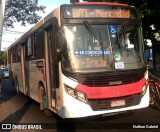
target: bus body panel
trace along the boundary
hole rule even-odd
[[[44,62],[43,58],[38,60],[26,61],[25,63],[26,77],[27,83],[26,81],[26,86],[28,90],[28,95],[33,99],[37,101],[39,101],[38,98],[38,87],[40,82],[42,82],[42,83],[46,89],[46,78],[45,71],[45,67],[43,68],[37,68],[37,62],[41,61]]]
[[[60,87],[61,93],[59,93],[60,98],[63,99],[58,105],[57,110],[58,115],[62,117],[63,118],[76,118],[90,116],[98,115],[109,114],[121,112],[129,110],[139,109],[141,108],[148,107],[149,105],[149,87],[147,84],[146,90],[144,95],[141,99],[139,104],[137,105],[131,106],[129,107],[125,106],[121,108],[116,108],[116,107],[112,109],[100,110],[96,110],[94,111],[89,104],[87,104],[66,93],[65,86],[65,84],[73,88],[74,90],[80,84],[74,80],[69,78],[62,74],[62,87]],[[130,86],[134,88],[135,84],[130,84]],[[147,73],[146,76],[147,78]],[[71,108],[70,106],[71,104]],[[97,99],[98,101],[98,98]]]
[[[142,89],[146,82],[146,80],[144,77],[143,79],[138,82],[137,82],[133,84],[121,85],[117,86],[101,87],[90,87],[80,84],[78,85],[76,89],[79,91],[84,92],[87,96],[88,99],[95,99],[99,98],[97,99],[110,98],[121,97],[130,95],[139,93],[143,90]]]
[[[12,74],[13,72],[12,76],[14,77],[14,81],[17,81],[18,81],[19,89],[22,93],[24,92],[23,87],[22,77],[22,73],[21,70],[22,72],[21,65],[20,63],[13,63],[12,66],[12,72],[13,70]],[[16,83],[17,82],[15,82],[15,83]]]
[[[146,90],[145,96],[142,97],[140,103],[140,104],[134,106],[128,107],[119,108],[119,109],[117,108],[109,110],[93,111],[90,105],[80,101],[71,96],[65,92],[64,91],[63,97],[64,95],[63,99],[64,97],[64,103],[62,107],[58,109],[58,110],[57,114],[63,118],[76,118],[90,116],[97,115],[108,114],[120,112],[130,110],[138,109],[146,107],[150,106],[149,105],[149,87],[147,87],[147,92]],[[73,81],[69,81],[71,82],[68,82],[68,84],[72,84],[70,83]],[[69,106],[71,105],[71,107],[67,107]],[[71,86],[75,85],[72,83],[73,85]]]

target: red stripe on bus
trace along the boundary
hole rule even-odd
[[[84,5],[107,5],[120,6],[129,6],[126,4],[117,3],[105,2],[75,2],[74,4],[82,5],[86,4]]]
[[[130,84],[114,86],[100,87],[91,87],[84,85],[80,84],[76,87],[76,91],[77,90],[81,92],[85,93],[88,99],[97,99],[112,98],[126,96],[134,94],[140,93],[142,92],[142,88],[146,82],[146,79],[144,78],[138,82]]]

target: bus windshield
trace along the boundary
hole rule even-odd
[[[122,70],[137,69],[142,68],[144,63],[142,62],[143,58],[142,47],[142,39],[141,34],[140,27],[136,25],[130,25],[132,24],[126,25],[90,25],[89,23],[85,23],[82,25],[71,25],[63,26],[64,33],[65,35],[63,44],[62,63],[64,69],[70,72],[102,72],[107,71]]]

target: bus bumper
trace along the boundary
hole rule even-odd
[[[142,98],[140,102],[140,104],[134,106],[121,108],[117,109],[108,110],[94,111],[92,109],[89,104],[87,104],[76,99],[66,93],[65,92],[65,97],[64,106],[61,107],[58,111],[58,115],[63,118],[76,118],[92,116],[96,115],[111,114],[116,113],[116,114],[120,112],[120,113],[124,111],[132,110],[137,109],[144,108],[149,106],[149,88],[147,88],[147,90],[143,97]]]

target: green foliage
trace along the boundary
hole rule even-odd
[[[37,13],[37,11],[41,11],[44,12],[45,7],[43,6],[38,6],[38,0],[7,0],[6,4],[5,15],[4,23],[4,27],[9,28],[7,27],[12,27],[13,29],[14,25],[13,27],[14,22],[21,22],[21,25],[24,26],[27,24],[25,23],[33,24],[38,22],[41,18]]]
[[[0,51],[0,65],[4,65],[2,64],[6,63],[7,57],[7,52],[5,51]]]
[[[101,2],[99,1],[103,2],[101,1],[110,2],[115,2],[124,3],[135,6],[138,10],[142,18],[143,28],[144,35],[144,39],[149,39],[153,42],[155,42],[155,36],[154,34],[158,32],[160,32],[160,18],[159,20],[160,16],[160,0],[153,0],[155,1],[147,0],[83,0],[86,1],[94,1]],[[152,25],[154,28],[154,29],[151,27]]]
[[[152,0],[129,0],[131,1],[127,0],[119,0],[120,2],[124,2],[128,4],[134,5],[138,9],[140,14],[141,14],[143,26],[144,36],[145,39],[151,39],[153,41],[155,40],[155,36],[154,33],[158,32],[160,28],[160,20],[158,19],[160,16],[160,1],[158,0],[150,1]],[[152,25],[154,28],[154,29],[151,27]]]

